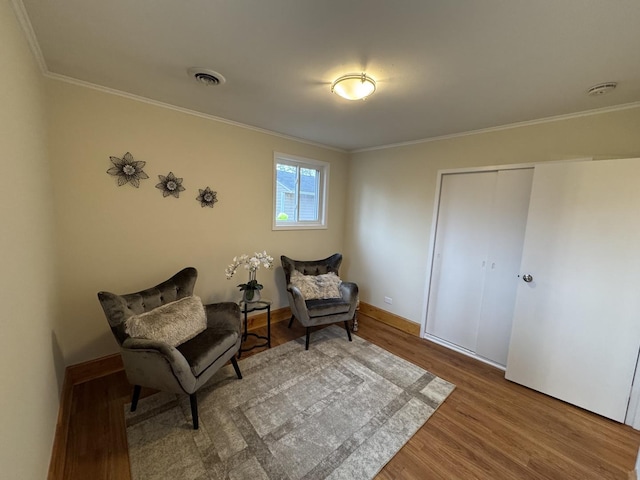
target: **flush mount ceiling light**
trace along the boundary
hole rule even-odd
[[[213,86],[225,84],[226,80],[221,74],[212,70],[198,67],[192,67],[187,70],[189,76],[193,78],[200,83],[209,86]]]
[[[587,92],[588,95],[593,96],[600,96],[609,93],[614,90],[617,86],[617,82],[607,82],[592,86]]]
[[[348,100],[363,100],[375,92],[376,86],[375,81],[364,73],[359,74],[349,74],[341,77],[334,81],[331,87],[331,91]]]

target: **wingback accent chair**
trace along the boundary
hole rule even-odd
[[[187,393],[190,397],[193,428],[198,430],[197,391],[230,359],[238,379],[242,378],[235,356],[241,344],[241,323],[240,310],[237,304],[228,302],[205,305],[206,327],[202,318],[202,332],[175,347],[162,341],[131,337],[127,332],[125,323],[130,317],[145,313],[192,295],[197,276],[197,269],[190,267],[182,270],[169,279],[151,288],[134,293],[120,295],[103,291],[98,293],[99,300],[115,337],[121,348],[121,354],[128,380],[134,387],[130,411],[135,411],[142,386],[172,393]],[[170,325],[175,320],[165,318]],[[197,300],[200,313],[202,308]]]
[[[281,261],[285,274],[287,286],[287,293],[292,314],[289,324],[290,328],[295,317],[306,329],[306,342],[305,349],[308,350],[309,346],[311,327],[340,322],[344,322],[349,341],[351,341],[351,335],[348,321],[355,321],[356,310],[358,302],[358,286],[352,282],[341,282],[339,288],[339,297],[331,298],[306,299],[300,289],[291,284],[291,278],[294,271],[298,271],[304,275],[311,275],[316,276],[331,273],[339,274],[339,268],[342,261],[342,256],[339,252],[325,259],[308,261],[294,260],[283,255]]]

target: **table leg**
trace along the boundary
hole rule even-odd
[[[242,354],[242,342],[246,341],[247,339],[248,334],[247,329],[247,314],[246,305],[243,314],[244,312],[244,334],[241,333],[242,338],[241,341],[241,345],[237,355],[237,359],[240,359]]]
[[[354,315],[353,322],[353,326],[352,330],[353,332],[357,332],[358,331],[358,327],[357,312]]]
[[[245,306],[244,313],[244,341],[248,340],[247,339],[248,331],[247,323],[248,325],[248,320],[247,315],[248,313],[246,308]]]
[[[267,327],[268,331],[267,334],[267,342],[268,348],[271,348],[271,343],[270,336],[271,338],[270,329],[270,324],[271,320],[270,315],[271,317],[270,308],[270,304],[267,309]]]

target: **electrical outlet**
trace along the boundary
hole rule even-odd
[[[392,298],[390,297],[385,296],[384,298],[384,302],[391,305],[392,303]]]

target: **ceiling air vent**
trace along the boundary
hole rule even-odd
[[[616,88],[617,84],[616,82],[607,82],[592,86],[588,91],[588,95],[593,96],[598,96],[606,94],[612,91]]]
[[[220,74],[212,70],[195,67],[190,67],[188,71],[189,76],[193,78],[198,82],[205,85],[210,86],[223,85],[227,80]]]

